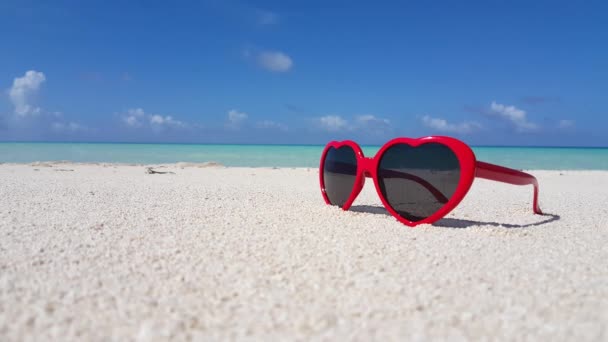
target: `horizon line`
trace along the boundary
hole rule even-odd
[[[321,144],[313,143],[306,144],[306,143],[225,143],[201,142],[137,142],[115,141],[17,141],[0,141],[0,144],[16,144],[20,143],[27,144],[114,144],[137,145],[203,145],[236,146],[312,146],[325,146],[326,143]],[[586,146],[580,145],[576,146],[572,145],[486,145],[466,144],[471,147],[506,148],[588,148],[607,149],[608,146]],[[380,147],[384,144],[359,144],[363,147]]]

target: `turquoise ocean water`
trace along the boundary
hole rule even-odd
[[[218,145],[196,144],[125,144],[103,143],[0,143],[0,163],[27,163],[39,161],[109,162],[120,163],[135,163],[148,164],[186,162],[217,162],[227,166],[266,167],[318,167],[320,156],[324,146],[318,145]],[[519,169],[572,170],[608,170],[608,148],[503,147],[472,147],[479,160]],[[368,156],[373,156],[380,146],[363,146],[364,153]]]

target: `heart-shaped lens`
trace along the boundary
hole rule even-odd
[[[325,193],[329,201],[333,205],[337,205],[341,207],[346,203],[353,189],[355,183],[357,172],[357,160],[355,152],[350,146],[342,146],[338,148],[330,147],[328,150],[323,163],[323,181]]]
[[[438,143],[427,143],[415,147],[405,144],[395,144],[384,151],[378,164],[378,185],[385,200],[398,215],[412,222],[424,220],[438,211],[446,204],[456,191],[461,177],[460,164],[456,154],[448,146]]]

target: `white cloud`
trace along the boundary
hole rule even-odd
[[[512,123],[519,132],[536,130],[538,127],[537,125],[528,121],[526,116],[526,112],[513,106],[508,106],[501,104],[499,104],[494,101],[491,104],[490,111],[487,113],[492,116],[496,116]]]
[[[293,66],[293,62],[291,58],[286,54],[282,52],[278,51],[261,51],[257,56],[257,61],[260,66],[270,71],[277,72],[286,72],[290,70]]]
[[[283,131],[287,131],[288,127],[284,124],[275,122],[270,120],[263,120],[265,121],[258,122],[256,126],[257,128],[268,129],[275,129]]]
[[[323,129],[332,132],[339,131],[348,128],[348,122],[340,116],[334,115],[329,115],[318,118],[317,121]]]
[[[57,133],[82,132],[89,131],[87,127],[78,123],[65,120],[62,112],[56,111],[45,111],[40,108],[33,105],[32,101],[42,85],[46,80],[44,73],[33,70],[29,70],[21,77],[14,78],[12,86],[8,91],[8,95],[11,102],[14,106],[14,114],[18,117],[24,118],[29,116],[31,118],[22,122],[28,129],[41,132],[46,131],[51,131]]]
[[[426,115],[421,118],[422,122],[425,126],[440,132],[460,134],[467,134],[471,133],[475,130],[481,128],[481,125],[475,122],[465,122],[456,124],[447,122],[447,120],[439,118],[433,118],[427,115]]]
[[[159,115],[151,115],[149,119],[151,124],[163,124],[164,120],[163,116]]]
[[[141,118],[145,116],[145,113],[143,109],[141,108],[137,108],[133,109],[129,109],[128,111],[128,114],[136,117]]]
[[[355,120],[358,124],[365,125],[389,125],[390,123],[391,122],[387,119],[380,118],[373,116],[375,115],[358,115]]]
[[[141,126],[141,121],[139,121],[136,117],[132,116],[127,116],[129,117],[124,117],[123,120],[128,126],[133,127],[137,127]]]
[[[368,115],[358,115],[353,118],[355,119],[346,119],[338,115],[327,115],[313,119],[314,123],[322,129],[329,132],[346,131],[360,131],[364,133],[377,134],[383,134],[391,131],[390,120],[367,114]]]
[[[150,124],[159,126],[163,126],[184,127],[186,126],[182,121],[176,120],[171,116],[154,115],[150,115],[149,120]]]
[[[181,121],[175,119],[171,116],[166,116],[155,114],[146,114],[142,108],[134,108],[128,110],[125,115],[122,116],[122,121],[128,126],[134,128],[138,128],[147,125],[157,130],[161,130],[165,127],[182,128],[190,127],[189,125]]]
[[[31,97],[35,95],[41,85],[46,79],[44,73],[31,70],[27,71],[23,77],[18,77],[14,79],[12,87],[9,90],[9,97],[15,108],[14,111],[16,115],[23,116],[37,114],[40,112],[40,108],[34,107],[30,104]]]
[[[573,120],[560,120],[558,124],[558,128],[562,128],[563,129],[574,127],[575,123]]]
[[[87,127],[77,123],[73,122],[63,123],[65,122],[55,122],[51,125],[51,129],[56,132],[70,132],[87,131]]]
[[[237,126],[243,122],[248,119],[248,114],[244,112],[240,112],[234,109],[228,112],[228,119],[231,125]]]
[[[258,25],[272,25],[277,23],[279,19],[279,15],[277,13],[265,10],[257,10],[256,13]]]
[[[383,134],[392,131],[392,127],[390,125],[390,120],[383,118],[375,117],[377,116],[366,114],[368,115],[359,115],[355,117],[355,125],[352,129],[364,131],[364,133],[379,134]]]
[[[126,114],[122,119],[125,124],[130,127],[141,127],[143,124],[143,122],[145,114],[144,110],[141,108],[137,108],[133,109],[129,109]]]

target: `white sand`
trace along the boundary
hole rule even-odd
[[[142,340],[166,338],[283,340],[404,339],[608,340],[608,172],[533,172],[540,180],[542,209],[557,216],[534,216],[531,211],[532,189],[478,180],[461,205],[437,225],[407,228],[385,213],[370,181],[349,213],[325,205],[320,195],[316,169],[265,169],[177,166],[155,169],[176,174],[145,174],[145,166],[79,165],[69,164],[9,165],[0,165],[0,340]]]

